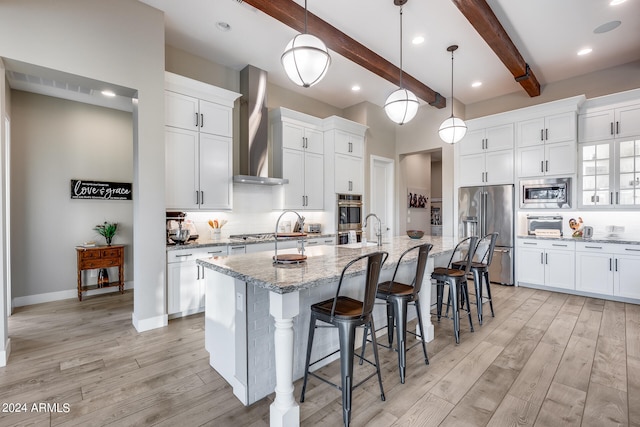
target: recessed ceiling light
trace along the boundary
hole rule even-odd
[[[412,43],[416,45],[424,43],[425,39],[423,36],[417,36],[413,38]]]
[[[605,33],[614,29],[615,29],[621,25],[621,21],[610,21],[595,28],[593,32],[597,34]]]
[[[221,31],[226,32],[231,30],[231,25],[226,22],[222,21],[218,21],[215,25],[217,26],[215,27]]]
[[[108,97],[115,97],[116,95],[113,91],[109,90],[104,90],[100,93],[105,96]]]
[[[609,6],[615,6],[623,3],[627,0],[611,0],[609,4],[611,5]]]
[[[480,87],[482,84],[482,82],[478,81],[474,82],[473,82],[471,86],[475,88],[478,87]]]
[[[576,53],[580,56],[586,55],[592,52],[592,49],[590,48],[585,48],[580,50]]]
[[[361,87],[359,85],[355,85],[353,86],[352,86],[351,90],[355,92],[360,91]]]

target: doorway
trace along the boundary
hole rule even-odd
[[[371,201],[370,204],[370,212],[375,212],[380,219],[382,231],[383,241],[387,240],[395,234],[394,209],[393,211],[395,197],[394,190],[394,160],[388,158],[372,155],[370,159],[370,187],[369,192]],[[376,241],[374,227],[369,227],[367,239],[372,241]]]

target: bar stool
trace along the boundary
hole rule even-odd
[[[449,297],[452,307],[453,322],[455,339],[457,344],[459,343],[460,320],[459,315],[460,303],[463,297],[467,301],[466,309],[468,316],[471,332],[474,332],[469,305],[469,298],[466,277],[470,270],[472,260],[477,246],[478,236],[471,236],[460,241],[456,246],[446,267],[440,267],[434,268],[431,278],[436,280],[437,298],[437,318],[439,323],[442,310],[442,302],[445,284],[449,285]],[[464,269],[453,268],[452,263],[457,254],[461,254],[464,249],[468,249],[465,256],[463,257]],[[462,298],[458,299],[459,293],[462,293]]]
[[[410,248],[401,254],[391,280],[379,284],[376,297],[386,301],[387,314],[388,320],[387,331],[389,346],[380,345],[391,349],[393,343],[394,325],[397,335],[397,341],[398,365],[401,383],[405,384],[406,360],[406,351],[414,347],[417,343],[406,349],[406,336],[407,332],[420,338],[424,356],[425,364],[429,364],[425,342],[423,337],[424,331],[419,301],[419,296],[429,253],[432,248],[431,244],[427,243]],[[402,260],[406,254],[418,250],[418,257],[416,263],[416,273],[410,285],[395,281],[397,272]],[[407,309],[409,303],[413,303],[415,307],[420,331],[420,336],[407,330]],[[365,351],[367,332],[366,325],[362,348],[362,356]]]
[[[477,247],[475,252],[477,260],[480,249],[485,248],[483,255],[479,259],[479,261],[472,261],[470,269],[473,277],[476,296],[476,303],[478,320],[481,326],[483,322],[483,302],[489,302],[492,317],[495,317],[492,301],[489,277],[489,269],[492,260],[498,233],[494,232],[486,235],[478,241]],[[466,266],[464,262],[457,261],[452,264],[453,268],[464,269]],[[487,298],[483,297],[483,280],[486,286]]]
[[[300,402],[304,402],[305,391],[309,374],[337,388],[342,391],[343,419],[345,427],[349,426],[351,415],[351,398],[353,389],[359,386],[374,375],[378,377],[382,401],[385,400],[381,377],[375,334],[372,335],[375,363],[363,359],[368,363],[376,367],[376,373],[370,375],[357,384],[353,386],[353,365],[355,338],[355,331],[357,327],[367,325],[371,331],[375,331],[372,313],[374,306],[379,275],[382,265],[389,255],[385,252],[376,252],[363,255],[349,262],[342,270],[335,297],[311,306],[311,315],[307,350],[303,383]],[[310,361],[312,347],[315,329],[318,320],[338,328],[340,348],[334,352],[312,363]],[[340,291],[345,273],[353,264],[367,258],[367,266],[365,280],[364,301],[359,301],[346,296],[341,296]],[[340,351],[341,381],[341,386],[334,384],[314,373],[309,371],[309,367]]]

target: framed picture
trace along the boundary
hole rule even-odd
[[[427,208],[427,205],[429,197],[426,189],[416,188],[408,188],[408,208]]]

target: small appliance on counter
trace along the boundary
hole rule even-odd
[[[199,237],[194,224],[190,220],[185,220],[186,214],[185,212],[166,212],[166,245],[186,244],[190,240],[194,240]]]
[[[530,235],[550,237],[561,237],[563,234],[563,217],[559,215],[549,215],[545,216],[535,215],[527,215],[527,234]]]
[[[321,224],[317,223],[311,223],[307,225],[307,232],[310,233],[321,233]]]

